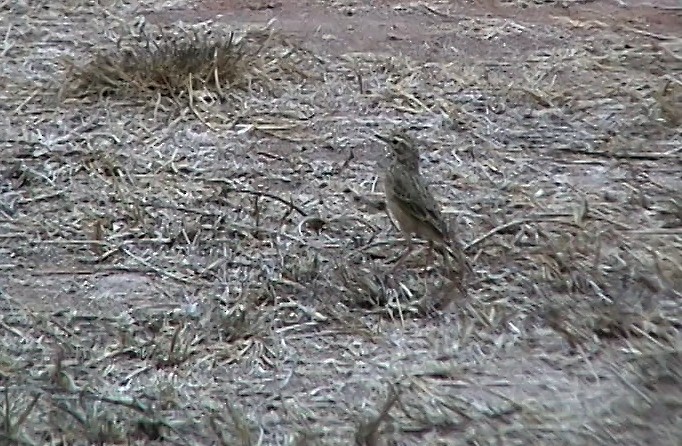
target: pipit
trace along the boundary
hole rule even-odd
[[[400,264],[414,249],[412,242],[413,235],[429,242],[429,254],[433,249],[434,245],[448,252],[442,252],[445,261],[449,264],[448,253],[455,259],[459,270],[461,274],[471,272],[471,268],[456,237],[450,233],[448,226],[440,211],[440,206],[429,189],[420,171],[420,160],[418,148],[414,140],[405,131],[396,131],[389,135],[374,134],[376,138],[386,143],[389,147],[389,162],[386,167],[383,175],[387,209],[389,215],[394,221],[405,236],[408,248],[396,264]]]

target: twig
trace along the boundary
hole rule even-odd
[[[249,189],[239,188],[234,188],[228,180],[216,178],[202,178],[201,180],[212,183],[226,184],[228,186],[223,189],[227,192],[232,192],[252,195],[269,198],[284,204],[288,206],[306,218],[309,214],[294,203],[292,199],[287,200],[274,194],[267,192],[257,191]]]
[[[361,194],[349,187],[342,192],[349,195],[353,201],[368,208],[370,212],[386,212],[386,204],[385,199],[378,194],[371,194],[377,197],[377,199],[370,198],[365,195]]]
[[[682,11],[682,6],[674,6],[658,5],[654,3],[643,3],[639,6],[645,7],[649,7],[665,11]]]
[[[26,204],[50,199],[59,198],[63,195],[63,191],[57,191],[59,192],[48,193],[40,195],[30,198],[26,198],[18,199],[15,203],[22,204]]]
[[[146,274],[158,272],[155,269],[149,268],[131,267],[123,265],[109,265],[91,269],[43,269],[40,270],[36,269],[28,269],[27,274],[34,276],[63,275],[91,275],[103,273],[118,272],[122,272],[141,273]]]
[[[144,259],[134,254],[125,248],[121,247],[121,251],[130,257],[153,271],[161,276],[173,279],[181,282],[190,284],[195,282],[194,280],[163,270],[151,264]]]
[[[621,26],[619,28],[642,35],[660,40],[662,41],[679,40],[679,37],[665,35],[653,33],[648,31],[642,30],[633,27]]]
[[[454,17],[446,13],[444,13],[434,8],[425,2],[419,2],[419,5],[427,11],[437,16],[449,19],[454,19]]]
[[[630,230],[626,233],[637,235],[682,235],[682,229],[676,228],[656,228],[654,229]]]
[[[563,148],[558,151],[572,153],[580,155],[585,155],[599,157],[621,159],[652,161],[657,161],[663,159],[675,160],[680,163],[682,163],[682,156],[678,155],[673,152],[660,152],[638,153],[618,152],[600,151],[584,149],[568,148]]]
[[[492,236],[507,229],[519,226],[523,224],[534,222],[556,222],[576,226],[573,222],[562,219],[570,215],[566,214],[549,214],[545,215],[532,216],[511,221],[496,227],[464,246],[464,251],[468,251]]]

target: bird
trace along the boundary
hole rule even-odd
[[[395,130],[389,134],[374,133],[375,138],[387,144],[389,151],[389,159],[383,170],[383,180],[387,211],[390,217],[405,236],[408,248],[395,265],[397,267],[414,249],[412,241],[413,236],[428,241],[430,254],[435,246],[446,250],[457,262],[461,273],[469,273],[473,272],[457,238],[450,230],[441,212],[439,204],[430,190],[420,170],[420,156],[418,147],[414,139],[405,130]],[[449,262],[446,252],[442,253],[445,260]]]

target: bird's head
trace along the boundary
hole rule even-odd
[[[395,131],[387,135],[376,133],[375,132],[374,137],[387,144],[390,150],[390,156],[393,161],[398,162],[411,169],[418,171],[419,169],[419,153],[415,142],[405,131]]]

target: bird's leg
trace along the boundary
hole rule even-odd
[[[401,260],[406,254],[409,250],[409,246],[408,248],[400,253],[400,254],[393,257],[389,259],[384,263],[388,264],[392,264],[397,262]]]
[[[452,264],[452,260],[447,248],[443,247],[442,253],[444,265],[449,274],[451,275],[454,273],[455,269],[454,265]]]
[[[429,240],[428,243],[427,253],[426,257],[426,261],[427,269],[429,265],[433,264],[434,260],[434,250],[433,241]]]
[[[396,262],[392,268],[391,267],[391,272],[395,271],[398,267],[404,263],[404,262],[413,251],[414,247],[412,243],[412,239],[411,234],[406,236],[406,240],[407,248],[403,254],[399,256]]]

